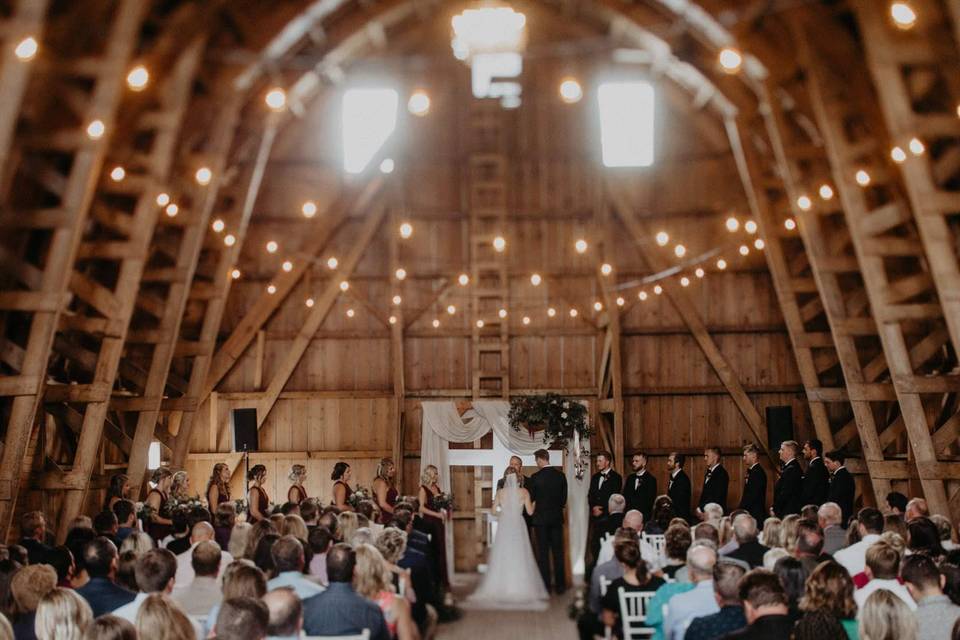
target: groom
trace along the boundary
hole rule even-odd
[[[534,453],[536,464],[539,470],[531,476],[532,496],[536,504],[534,513],[531,519],[537,542],[537,560],[543,581],[547,589],[562,595],[566,588],[563,542],[564,508],[567,500],[567,483],[565,475],[557,468],[549,466],[549,452],[541,448]],[[553,580],[551,583],[551,558],[553,566]]]

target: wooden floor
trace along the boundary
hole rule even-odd
[[[576,640],[577,634],[575,622],[568,617],[568,606],[575,595],[573,588],[562,596],[552,596],[549,610],[541,612],[525,612],[464,610],[462,618],[456,622],[439,625],[437,638],[441,640],[476,640],[480,639],[525,640]],[[458,601],[462,601],[472,592],[479,578],[479,574],[457,574],[454,581],[453,590]]]

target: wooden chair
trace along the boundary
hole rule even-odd
[[[621,587],[618,592],[620,607],[620,615],[623,631],[623,640],[634,640],[640,638],[650,638],[654,633],[654,629],[644,626],[648,602],[654,597],[654,592],[627,592]]]

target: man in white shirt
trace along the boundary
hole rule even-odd
[[[687,627],[694,618],[710,615],[720,611],[713,590],[713,570],[717,560],[716,550],[711,546],[701,543],[690,547],[687,554],[687,566],[690,579],[694,584],[694,589],[674,596],[667,602],[663,628],[666,640],[683,640]]]
[[[305,560],[304,551],[302,545],[298,539],[290,534],[280,538],[273,546],[271,553],[276,568],[277,576],[268,582],[268,590],[284,587],[292,588],[301,601],[325,591],[324,587],[312,581],[302,572]]]
[[[880,535],[883,530],[883,515],[876,509],[867,507],[860,510],[857,516],[858,527],[861,537],[860,541],[844,549],[837,551],[834,555],[834,559],[840,564],[845,567],[852,577],[864,571],[865,565],[865,555],[868,548],[880,539]]]
[[[643,517],[642,513],[636,510],[630,510],[624,517],[622,527],[632,529],[637,533],[637,537],[640,547],[641,557],[646,563],[649,571],[653,572],[661,567],[662,561],[658,553],[654,550],[652,546],[642,538],[641,533],[643,530]],[[613,542],[615,536],[611,536],[605,540],[601,546],[597,562],[597,566],[614,558]]]
[[[273,590],[263,596],[262,600],[269,610],[269,620],[267,628],[268,640],[298,640],[301,636],[303,621],[303,613],[302,602],[291,588],[285,587]]]
[[[218,579],[222,555],[219,545],[213,541],[203,541],[193,546],[192,557],[192,565],[195,575],[190,584],[184,587],[178,586],[173,590],[172,597],[183,609],[190,616],[206,616],[211,609],[222,601],[222,592]]]
[[[900,583],[897,579],[900,562],[900,553],[885,541],[881,540],[869,546],[866,552],[866,566],[865,571],[870,580],[867,584],[854,592],[854,598],[861,612],[868,597],[874,592],[881,589],[887,590],[901,599],[910,609],[915,611],[917,606],[907,587]]]
[[[215,531],[210,523],[203,521],[194,525],[191,531],[190,541],[191,545],[188,550],[176,556],[177,562],[176,583],[178,588],[184,588],[190,585],[194,579],[194,570],[192,562],[194,549],[202,542],[209,541],[215,541]],[[216,578],[220,580],[223,569],[235,560],[230,553],[221,549],[220,568]]]

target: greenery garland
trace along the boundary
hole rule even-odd
[[[512,398],[508,419],[511,427],[518,431],[526,429],[532,436],[536,432],[542,430],[544,444],[548,447],[560,444],[565,450],[576,432],[582,440],[587,440],[592,435],[587,418],[587,407],[578,401],[555,394],[549,393],[542,396],[522,396]]]

